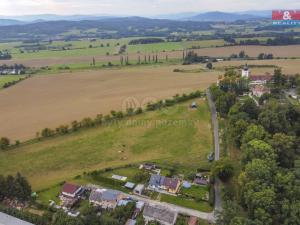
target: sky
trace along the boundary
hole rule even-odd
[[[198,12],[217,11],[234,12],[239,11],[258,10],[281,9],[300,9],[300,0],[220,0],[0,0],[0,15],[10,16],[14,16],[38,14],[54,14],[69,15],[80,14],[87,15],[91,14],[96,15],[106,14],[113,15],[126,15],[149,16],[178,13],[183,12]]]

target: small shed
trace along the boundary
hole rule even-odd
[[[133,192],[138,195],[142,195],[143,190],[144,192],[145,186],[142,184],[138,184],[135,188]]]
[[[123,186],[129,189],[133,189],[135,186],[135,184],[130,182],[128,182]]]

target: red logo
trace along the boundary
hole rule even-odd
[[[282,21],[282,20],[286,21],[293,20],[300,20],[300,10],[276,10],[272,11],[272,20],[278,20]]]

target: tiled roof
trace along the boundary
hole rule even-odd
[[[153,218],[154,220],[158,220],[163,221],[170,224],[173,224],[177,216],[176,212],[168,210],[167,208],[158,206],[150,205],[146,205],[144,209],[143,215],[147,217]]]
[[[105,201],[116,201],[118,197],[121,193],[122,192],[118,191],[107,189],[109,190],[103,189],[97,189],[92,191],[89,198],[91,202],[92,201],[98,202]]]
[[[153,186],[157,187],[163,185],[165,177],[158,175],[154,174],[152,175],[151,175],[149,183],[152,187]]]
[[[272,79],[272,75],[268,74],[264,74],[266,75],[251,75],[250,78],[251,81],[270,81]]]
[[[171,178],[167,178],[167,176],[164,180],[164,181],[163,185],[169,189],[171,189],[175,190],[177,188],[179,181],[178,179]]]
[[[67,183],[66,182],[63,186],[62,191],[63,192],[70,194],[75,194],[78,189],[80,188],[79,186]]]

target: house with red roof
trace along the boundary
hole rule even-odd
[[[179,191],[180,185],[180,181],[178,179],[166,177],[165,178],[162,185],[163,189],[164,189],[171,193],[175,194]]]
[[[65,183],[62,188],[62,190],[60,196],[59,195],[61,202],[62,200],[62,205],[66,207],[72,207],[80,198],[80,196],[84,191],[82,187],[83,186],[74,185],[69,183]]]
[[[267,73],[263,75],[252,75],[249,77],[250,81],[250,85],[264,85],[271,81],[273,77],[270,73]]]
[[[69,183],[65,183],[63,186],[62,191],[62,195],[66,197],[73,198],[74,198],[82,191],[82,187],[80,186],[74,185]]]

